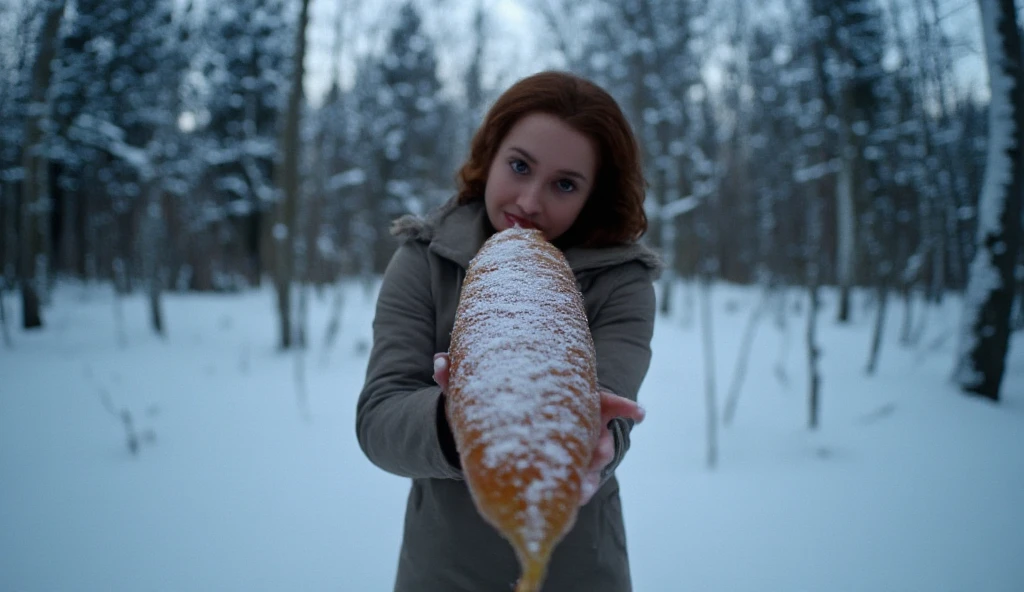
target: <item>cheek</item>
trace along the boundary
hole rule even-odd
[[[501,192],[498,184],[493,182],[485,184],[484,197],[484,201],[488,209],[493,209],[499,205]]]
[[[575,221],[581,213],[586,203],[586,199],[581,199],[579,200],[574,200],[564,204],[560,212],[563,219]]]
[[[500,188],[501,184],[500,173],[497,169],[497,163],[492,163],[483,182],[484,186],[484,195],[485,201],[489,202],[494,199],[496,195],[500,194]]]

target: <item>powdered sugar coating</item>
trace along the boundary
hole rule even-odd
[[[575,519],[583,472],[589,464],[598,433],[599,411],[594,348],[580,292],[562,252],[545,241],[539,231],[515,228],[493,235],[471,262],[463,288],[452,337],[448,413],[468,483],[480,511],[522,553],[545,556],[569,529]]]

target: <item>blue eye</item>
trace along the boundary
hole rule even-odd
[[[567,179],[562,179],[558,181],[557,180],[556,185],[559,190],[563,192],[568,193],[576,190],[576,185],[574,182]]]
[[[515,174],[522,175],[529,173],[529,166],[523,160],[519,159],[512,159],[509,163],[510,167]]]

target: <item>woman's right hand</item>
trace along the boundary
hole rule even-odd
[[[433,378],[437,384],[441,387],[443,394],[447,396],[448,383],[449,377],[449,357],[447,353],[435,353],[433,359],[433,368],[434,366]]]

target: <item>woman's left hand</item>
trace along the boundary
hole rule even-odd
[[[615,457],[614,440],[611,430],[608,425],[611,420],[618,417],[633,419],[637,424],[641,423],[645,417],[646,413],[635,401],[604,391],[600,391],[600,417],[601,433],[593,452],[591,464],[584,476],[581,486],[581,493],[580,506],[586,505],[597,491],[601,483],[601,476],[604,469]]]

